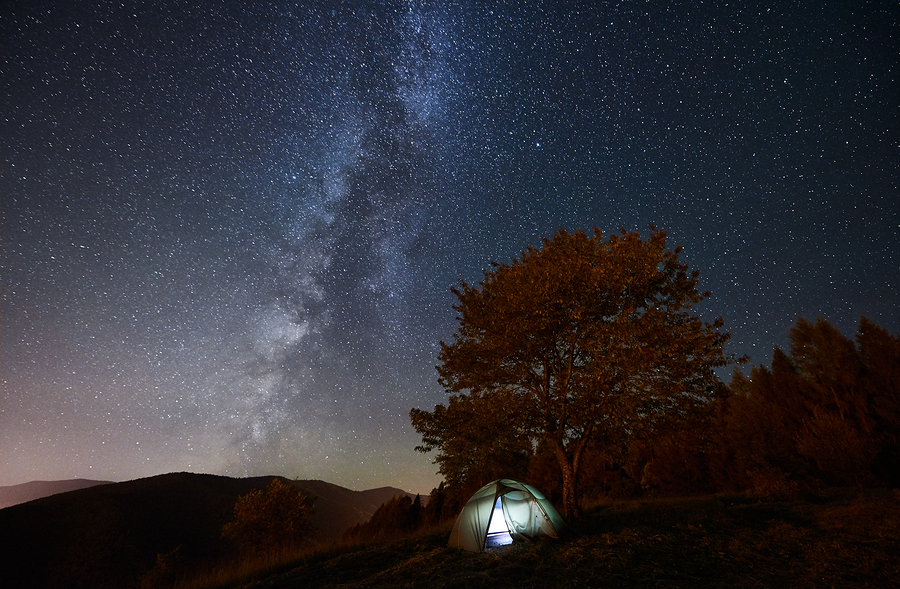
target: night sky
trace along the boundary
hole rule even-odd
[[[124,480],[175,471],[322,479],[358,490],[388,485],[425,493],[440,481],[430,457],[413,451],[420,440],[408,422],[410,407],[430,408],[446,399],[434,370],[440,340],[450,340],[456,325],[451,288],[461,279],[476,283],[492,261],[505,262],[559,229],[646,230],[650,222],[666,231],[712,296],[695,310],[708,321],[722,315],[732,336],[728,351],[766,365],[799,316],[824,318],[851,337],[862,314],[896,334],[900,317],[900,106],[897,2],[670,3],[660,2],[536,3],[429,2],[229,3],[156,1],[151,3],[10,2],[0,11],[2,182],[0,373],[0,485],[75,477]]]

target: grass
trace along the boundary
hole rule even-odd
[[[274,566],[242,571],[234,577],[192,581],[191,589],[206,587],[262,589],[423,587],[454,589],[489,587],[493,589],[535,587],[753,587],[892,587],[900,576],[900,492],[888,490],[853,490],[832,491],[793,502],[758,502],[741,495],[678,499],[613,502],[592,506],[567,538],[515,545],[480,555],[446,547],[449,526],[390,542],[342,546],[296,556]]]

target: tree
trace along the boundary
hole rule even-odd
[[[874,425],[865,389],[860,386],[864,368],[853,341],[843,335],[827,321],[820,318],[814,325],[801,317],[791,332],[791,360],[796,368],[805,413],[802,426],[796,434],[797,451],[810,460],[829,482],[839,484],[860,484],[867,477],[877,449],[872,434]]]
[[[788,490],[800,484],[858,485],[881,484],[896,485],[900,467],[900,340],[864,317],[860,321],[856,344],[823,319],[812,322],[800,317],[790,332],[790,352],[775,348],[770,369],[763,366],[754,367],[748,379],[737,371],[731,385],[733,395],[721,405],[720,465],[727,465],[730,472],[719,479],[732,487],[777,490],[781,484]]]
[[[721,318],[710,324],[688,313],[693,306],[710,295],[697,291],[698,271],[688,274],[687,267],[678,260],[682,248],[666,251],[666,232],[652,229],[646,242],[636,233],[621,232],[604,241],[599,229],[590,237],[580,231],[570,234],[562,229],[551,239],[543,239],[543,249],[529,248],[509,264],[495,264],[477,287],[462,282],[452,291],[458,299],[459,326],[450,345],[441,341],[439,382],[458,398],[477,399],[478,411],[472,414],[467,430],[490,426],[510,412],[517,432],[552,448],[560,468],[563,486],[563,510],[567,517],[578,516],[578,477],[585,449],[593,439],[618,439],[649,431],[665,420],[682,420],[714,397],[718,380],[713,369],[729,363],[722,350],[729,336],[719,331]],[[452,444],[459,436],[449,430],[439,434],[423,426],[423,414],[438,420],[444,408],[440,405],[431,413],[414,410],[413,424],[424,437],[425,448],[440,448],[439,462],[450,460],[460,451]]]
[[[857,343],[861,360],[866,367],[860,383],[870,401],[871,412],[878,449],[873,466],[876,475],[887,484],[895,488],[900,486],[900,337],[891,336],[889,332],[863,317],[860,322],[857,338]]]
[[[313,508],[312,499],[295,487],[275,477],[266,490],[257,490],[238,498],[234,508],[235,519],[225,525],[222,532],[223,537],[236,541],[242,549],[253,552],[289,547],[300,542],[306,533],[312,516]]]

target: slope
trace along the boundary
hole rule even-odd
[[[267,486],[273,477],[238,479],[220,476],[185,473],[174,473],[132,481],[92,487],[46,497],[0,510],[0,527],[9,546],[0,552],[0,567],[9,586],[67,588],[135,587],[144,573],[154,566],[157,556],[178,549],[182,557],[197,562],[216,558],[228,548],[221,538],[221,527],[232,518],[234,503],[239,496]],[[319,481],[294,482],[315,496],[314,536],[317,541],[325,541],[339,536],[347,527],[366,520],[374,511],[373,502],[383,495],[404,493],[397,489],[357,492]]]

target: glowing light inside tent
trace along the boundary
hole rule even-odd
[[[501,498],[498,497],[494,506],[493,511],[488,528],[488,531],[485,542],[485,548],[512,544],[513,540],[509,532],[503,512]]]

